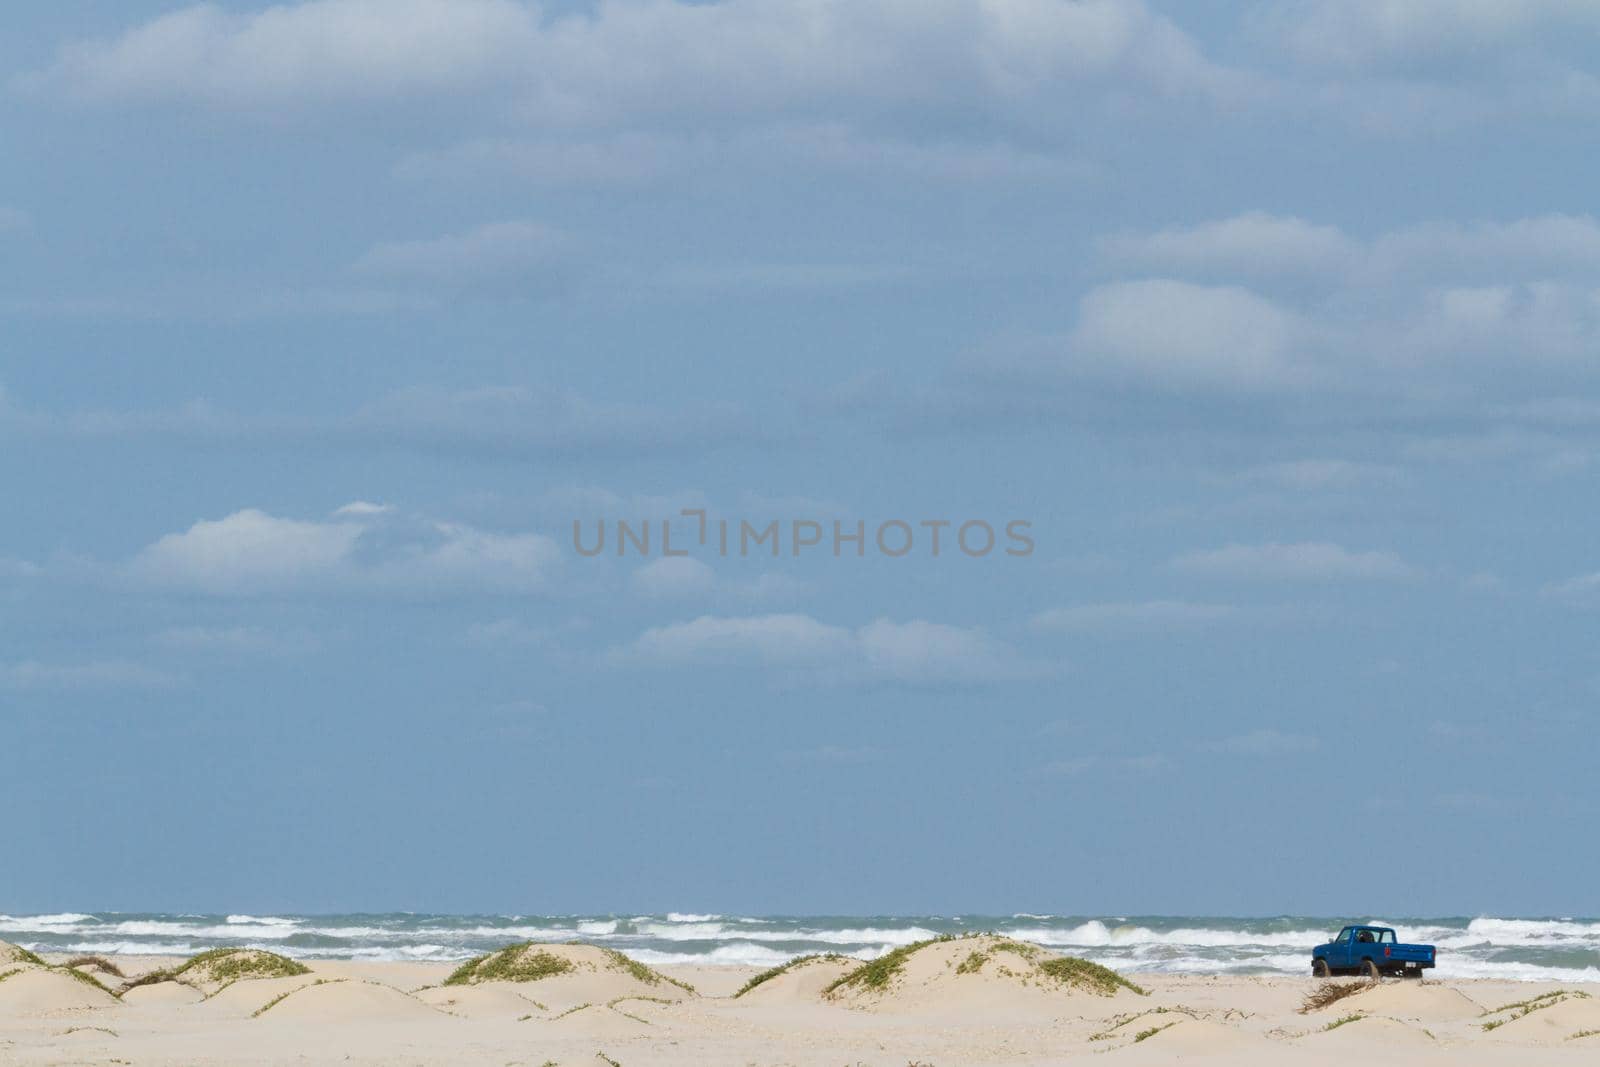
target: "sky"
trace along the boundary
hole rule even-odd
[[[1593,195],[1600,96],[1600,9],[1582,0],[764,0],[299,0],[275,4],[56,0],[11,5],[0,46],[0,684],[0,910],[1186,914],[1594,915],[1599,743],[1600,227]],[[619,522],[653,527],[650,551],[617,550]]]

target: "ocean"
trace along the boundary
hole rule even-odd
[[[615,948],[649,965],[692,964],[771,966],[803,953],[834,952],[869,960],[903,944],[943,934],[994,931],[1129,972],[1276,974],[1309,974],[1309,950],[1350,921],[1396,926],[1402,940],[1433,943],[1441,949],[1436,976],[1561,981],[1600,981],[1600,920],[1575,918],[1388,918],[1380,916],[1243,918],[1147,916],[746,916],[676,913],[653,915],[452,915],[405,913],[320,915],[218,915],[103,912],[0,916],[0,938],[43,952],[185,955],[223,945],[261,947],[302,959],[459,961],[519,941],[584,941]]]

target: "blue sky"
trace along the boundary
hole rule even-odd
[[[0,697],[5,911],[84,909],[1196,913],[1593,913],[1600,583],[1592,509],[1600,467],[1600,222],[1592,215],[1600,12],[1581,2],[1013,0],[523,3],[510,0],[312,0],[272,5],[57,2],[14,5],[0,48],[0,486]],[[748,523],[1029,522],[1030,555],[800,553],[585,558],[572,549],[572,521],[690,519],[683,508]]]

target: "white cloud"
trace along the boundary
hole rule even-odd
[[[246,414],[224,410],[202,399],[168,410],[47,412],[17,406],[0,393],[0,432],[75,439],[163,439],[210,444],[334,444],[444,452],[465,451],[515,455],[581,452],[585,454],[652,453],[660,450],[708,446],[735,439],[748,444],[769,439],[773,432],[751,424],[737,408],[724,404],[664,404],[600,403],[553,389],[518,386],[495,386],[453,390],[419,387],[392,392],[349,413],[325,416]]]
[[[1295,217],[1250,213],[1147,233],[1124,232],[1101,240],[1102,255],[1109,267],[1196,278],[1272,280],[1286,275],[1338,285],[1387,286],[1399,281],[1441,284],[1451,279],[1495,281],[1565,277],[1600,279],[1600,222],[1588,215],[1551,214],[1504,221],[1426,222],[1386,231],[1364,240],[1333,227]]]
[[[253,13],[232,13],[210,3],[179,9],[142,24],[113,39],[80,42],[64,49],[48,73],[25,80],[36,86],[56,88],[87,100],[182,100],[222,107],[257,107],[301,101],[347,98],[381,100],[397,94],[450,92],[487,86],[524,59],[538,34],[534,9],[511,0],[309,0],[271,6]]]
[[[1332,226],[1314,224],[1301,219],[1255,212],[1187,227],[1171,228],[1148,234],[1124,233],[1102,240],[1103,256],[1118,268],[1189,274],[1217,274],[1247,277],[1275,277],[1288,273],[1317,275],[1346,271],[1360,251],[1356,243]]]
[[[768,666],[816,666],[853,660],[857,652],[854,635],[844,628],[824,624],[809,616],[792,613],[749,617],[726,617],[704,616],[691,621],[646,630],[631,647],[632,654],[640,660],[669,665],[705,663],[735,664],[752,662]]]
[[[1391,551],[1352,551],[1337,544],[1322,542],[1298,543],[1234,544],[1211,550],[1186,553],[1173,559],[1172,566],[1179,571],[1204,576],[1270,580],[1394,580],[1412,577],[1417,572]]]
[[[541,590],[560,557],[556,544],[544,535],[490,533],[464,524],[359,508],[352,512],[347,506],[336,521],[284,519],[250,508],[216,520],[201,520],[183,532],[166,535],[140,552],[126,567],[129,577],[140,584],[224,595],[337,592],[388,592],[416,595],[523,593]]]
[[[1237,609],[1231,605],[1170,600],[1081,604],[1054,608],[1039,612],[1031,619],[1034,625],[1043,629],[1093,632],[1130,630],[1135,631],[1193,628],[1227,620],[1237,615]]]
[[[503,618],[488,622],[476,623],[467,628],[466,639],[468,643],[485,647],[516,648],[537,647],[549,644],[554,632],[548,627],[531,625],[518,619]]]
[[[314,650],[320,643],[314,635],[301,631],[282,632],[256,626],[211,627],[199,626],[187,626],[166,629],[151,636],[152,643],[171,650],[230,655],[264,655],[271,656],[297,654]]]
[[[433,238],[382,243],[367,251],[354,266],[359,272],[432,282],[467,283],[505,281],[557,281],[569,270],[568,240],[552,228],[532,221],[508,221],[485,224],[464,232]]]
[[[713,568],[699,560],[686,557],[663,557],[641,566],[633,573],[631,580],[635,589],[646,596],[664,598],[706,595],[716,587],[716,574]]]
[[[169,688],[179,684],[179,680],[168,674],[131,661],[113,660],[79,664],[50,664],[34,661],[0,664],[0,689],[19,691],[132,690]]]
[[[1268,756],[1301,754],[1315,751],[1322,745],[1318,738],[1305,735],[1286,733],[1271,729],[1262,729],[1216,741],[1203,746],[1207,751],[1250,756]]]
[[[792,669],[819,680],[891,681],[912,684],[997,682],[1040,676],[1040,666],[1022,660],[1012,649],[979,630],[915,620],[902,623],[881,619],[855,629],[825,624],[809,616],[794,613],[744,617],[703,616],[692,621],[648,629],[633,644],[615,654],[619,660],[664,665],[742,665]]]
[[[1204,286],[1178,281],[1157,279],[1106,284],[1091,290],[1080,302],[1078,324],[1070,340],[1070,368],[1097,376],[1170,390],[1217,389],[1256,391],[1305,385],[1311,377],[1300,359],[1301,328],[1294,315],[1265,298],[1241,288]]]
[[[1562,598],[1580,602],[1600,600],[1600,571],[1577,576],[1562,582],[1547,586],[1545,591],[1549,594]]]
[[[1600,10],[1588,0],[1315,0],[1280,0],[1267,6],[1257,15],[1262,26],[1282,40],[1300,60],[1349,67],[1405,63],[1409,65],[1458,58],[1482,64],[1487,56],[1507,50],[1536,34],[1600,30]]]
[[[1401,469],[1389,465],[1332,459],[1311,459],[1264,464],[1248,468],[1233,476],[1232,480],[1246,485],[1259,485],[1302,491],[1353,489],[1374,486],[1392,486],[1402,484],[1405,479]]]
[[[143,550],[130,567],[136,578],[153,584],[190,586],[215,593],[258,591],[329,577],[348,561],[363,528],[354,522],[302,521],[275,517],[254,509],[246,509],[217,520],[199,520],[183,533],[168,534]]]
[[[1136,0],[895,0],[866,4],[843,0],[735,0],[710,6],[661,0],[612,0],[584,13],[544,18],[534,5],[503,0],[304,0],[237,15],[206,4],[168,13],[114,38],[82,42],[63,50],[52,67],[24,82],[89,100],[187,101],[215,107],[252,107],[493,89],[530,120],[551,124],[624,120],[675,114],[746,116],[915,108],[957,102],[1023,112],[1046,93],[1073,91],[1100,81],[1158,94],[1234,97],[1243,79],[1210,63],[1180,29]]]

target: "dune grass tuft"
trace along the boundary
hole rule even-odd
[[[1488,1032],[1529,1015],[1536,1011],[1551,1007],[1568,999],[1589,999],[1589,994],[1581,991],[1558,989],[1521,1001],[1510,1003],[1484,1013],[1490,1015],[1511,1012],[1506,1018],[1489,1021],[1480,1025],[1482,1030]]]
[[[1146,990],[1114,971],[1101,965],[1075,957],[1057,957],[1036,963],[1040,972],[1065,984],[1108,996],[1113,995],[1120,989],[1125,988],[1141,996],[1149,995]]]
[[[850,958],[837,953],[827,953],[823,954],[810,954],[797,957],[753,976],[734,994],[734,998],[740,997],[763,984],[788,972],[816,961],[825,960],[846,960]]]
[[[1298,1013],[1305,1014],[1326,1007],[1343,999],[1361,993],[1373,987],[1369,981],[1358,981],[1346,983],[1326,982],[1318,986],[1304,998]]]
[[[512,945],[493,953],[478,957],[462,965],[444,981],[444,985],[465,985],[491,981],[530,982],[574,971],[573,962],[538,947],[531,941]]]
[[[627,973],[640,982],[650,985],[656,985],[664,981],[691,993],[696,992],[692,985],[656,971],[644,964],[629,957],[617,950],[608,948],[600,948],[611,963],[612,969]]]
[[[81,955],[68,960],[63,966],[68,968],[93,967],[118,978],[126,977],[120,968],[105,957],[96,955]]]
[[[918,951],[931,945],[956,940],[952,935],[944,935],[897,947],[879,958],[865,963],[835,980],[824,990],[824,994],[830,994],[841,989],[859,989],[881,991],[887,988],[893,979],[904,967],[907,960]]]
[[[9,956],[6,962],[28,964],[39,966],[48,966],[40,956],[19,945],[0,946],[0,957]]]
[[[1132,1043],[1139,1043],[1144,1041],[1177,1024],[1176,1020],[1161,1026],[1152,1027],[1138,1032],[1134,1037]]]
[[[68,967],[51,968],[99,991],[108,993],[112,992],[94,977],[86,972]]]
[[[310,969],[299,962],[266,950],[242,948],[219,948],[200,953],[192,957],[170,974],[173,979],[188,977],[192,980],[217,982],[228,984],[242,980],[293,977],[310,973]]]
[[[1322,1028],[1323,1032],[1331,1031],[1348,1024],[1363,1020],[1366,1016],[1361,1013],[1352,1013],[1352,1014],[1342,1017],[1331,1022]]]

